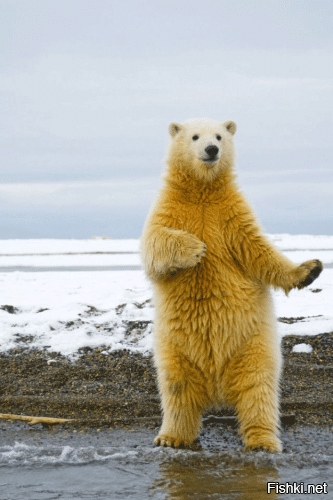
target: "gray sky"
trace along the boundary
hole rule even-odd
[[[224,121],[232,118],[239,125],[235,138],[238,154],[237,164],[240,183],[267,232],[333,234],[332,194],[333,190],[332,158],[333,90],[333,4],[331,0],[266,0],[148,1],[124,0],[120,2],[109,0],[0,0],[0,142],[1,168],[0,177],[0,238],[52,237],[77,238],[104,235],[116,238],[139,237],[145,217],[158,186],[168,139],[167,128],[169,123],[195,117],[207,117]]]

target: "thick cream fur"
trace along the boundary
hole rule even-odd
[[[271,451],[281,451],[281,444],[278,438],[279,418],[279,379],[282,365],[279,341],[269,286],[283,289],[287,293],[293,288],[302,286],[302,282],[319,263],[311,260],[297,267],[279,252],[263,235],[256,218],[238,188],[233,171],[235,154],[233,136],[236,130],[235,122],[222,123],[205,119],[170,124],[171,143],[166,158],[167,168],[163,185],[148,216],[141,240],[142,259],[146,274],[153,284],[156,313],[154,332],[154,355],[163,409],[163,423],[155,443],[169,446],[190,445],[197,437],[200,431],[202,411],[210,407],[228,403],[236,408],[244,443],[247,448],[262,447]],[[218,161],[208,165],[201,159],[207,145],[216,145],[219,149]]]

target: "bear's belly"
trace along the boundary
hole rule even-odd
[[[155,294],[154,300],[156,309],[154,341],[154,353],[159,357],[171,352],[180,352],[197,365],[207,376],[212,377],[223,369],[223,365],[235,352],[239,352],[250,337],[258,332],[262,323],[267,321],[272,314],[269,289],[250,280],[231,258],[224,263],[221,259],[217,267],[214,260],[212,264],[206,256],[202,263],[190,269],[183,270],[166,281],[155,284]]]
[[[191,269],[183,270],[168,280],[155,285],[155,302],[157,323],[162,322],[167,328],[163,334],[169,336],[171,331],[178,330],[186,335],[204,338],[212,343],[217,342],[221,346],[230,336],[234,336],[235,331],[241,332],[240,339],[246,337],[256,330],[259,324],[265,317],[267,309],[267,299],[270,295],[268,289],[259,285],[243,275],[240,269],[220,265],[219,269],[210,266],[207,261]]]

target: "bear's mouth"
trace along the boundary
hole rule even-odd
[[[215,164],[218,160],[218,158],[201,158],[201,160],[205,163],[209,165],[211,165]]]

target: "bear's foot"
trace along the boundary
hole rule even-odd
[[[270,452],[282,452],[282,446],[281,442],[274,433],[267,431],[260,430],[252,431],[250,430],[247,434],[244,439],[245,443],[245,449],[250,450],[263,449]]]
[[[154,446],[167,446],[175,448],[189,446],[191,443],[181,439],[164,434],[160,434],[155,438],[154,442]]]

